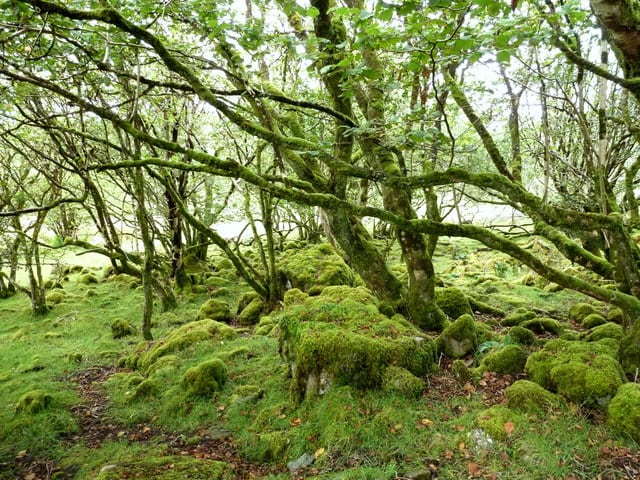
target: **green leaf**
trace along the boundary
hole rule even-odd
[[[454,43],[454,48],[456,51],[460,51],[469,49],[473,47],[475,43],[476,42],[472,39],[456,39]]]
[[[317,17],[320,13],[319,9],[313,6],[311,6],[307,8],[306,13],[307,16],[313,18]]]
[[[507,50],[502,50],[497,52],[496,58],[499,63],[510,63],[511,55],[511,51]]]

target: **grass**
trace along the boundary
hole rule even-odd
[[[179,438],[183,445],[195,445],[218,432],[229,432],[245,460],[275,465],[280,472],[263,478],[286,479],[286,463],[309,451],[317,461],[304,472],[307,479],[391,479],[408,472],[434,469],[440,479],[479,478],[596,478],[603,470],[602,445],[638,449],[632,441],[611,435],[598,416],[589,419],[581,409],[573,406],[537,416],[515,415],[514,426],[504,439],[487,445],[477,439],[478,420],[491,404],[483,394],[491,385],[476,390],[427,378],[424,396],[414,400],[379,391],[361,391],[348,387],[334,388],[321,397],[295,406],[290,401],[286,364],[279,358],[277,338],[254,336],[245,328],[234,341],[203,341],[173,354],[175,358],[153,373],[122,370],[102,385],[110,404],[105,422],[132,429],[148,426],[164,434],[144,443],[123,439],[108,440],[97,447],[67,440],[80,429],[73,407],[82,402],[71,380],[73,374],[96,365],[111,365],[142,347],[138,338],[111,339],[110,323],[120,316],[137,324],[141,314],[141,291],[107,282],[84,287],[72,279],[64,284],[68,299],[42,318],[31,317],[26,297],[18,296],[0,301],[0,480],[15,478],[15,457],[47,458],[56,462],[66,478],[87,479],[136,478],[233,478],[225,466],[170,451],[165,438]],[[506,296],[530,308],[541,308],[561,315],[582,296],[567,292],[546,293],[534,288],[511,284],[511,288],[485,295],[484,300],[507,305]],[[221,358],[227,366],[229,380],[222,390],[205,397],[190,397],[179,384],[185,370],[215,357]],[[193,320],[205,296],[192,295],[181,299],[178,311],[155,315],[154,336],[159,339],[178,325]],[[45,410],[33,414],[17,413],[15,406],[22,395],[37,388],[47,391],[54,399]],[[247,287],[234,283],[227,298],[233,303]],[[154,380],[158,387],[138,396],[140,381]],[[461,246],[456,248],[455,255],[476,255]],[[608,478],[624,478],[620,470]],[[473,292],[472,279],[464,287]],[[451,261],[448,253],[439,257]]]

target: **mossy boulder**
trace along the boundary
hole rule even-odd
[[[137,385],[135,389],[134,398],[139,399],[155,396],[162,391],[163,383],[159,379],[155,378],[149,378],[145,379]]]
[[[196,396],[206,396],[222,389],[228,378],[227,369],[223,361],[218,358],[214,358],[199,365],[188,369],[181,378],[181,386],[186,389],[189,394]]]
[[[537,383],[527,380],[518,380],[505,389],[505,395],[508,407],[526,413],[541,413],[551,409],[558,408],[561,404],[561,398],[545,389]]]
[[[319,294],[323,287],[334,285],[344,285],[353,286],[357,278],[354,273],[330,244],[325,243],[318,245],[313,245],[299,250],[289,255],[282,256],[278,265],[281,274],[290,282],[292,287],[308,292],[314,287],[320,287]]]
[[[304,304],[309,297],[307,293],[297,288],[293,288],[288,290],[284,293],[283,303],[285,307],[293,305],[300,305]]]
[[[629,374],[636,375],[640,368],[640,322],[636,322],[631,328],[629,332],[620,340],[619,347],[619,360],[625,372]]]
[[[568,313],[569,318],[581,324],[585,318],[589,315],[599,313],[597,309],[593,305],[586,303],[581,302],[573,305],[570,309]]]
[[[226,258],[222,258],[217,262],[215,266],[216,270],[234,270],[235,268],[232,261],[230,259]]]
[[[208,319],[187,323],[168,334],[164,339],[150,344],[143,344],[143,348],[148,348],[135,360],[135,365],[140,369],[145,370],[163,356],[187,349],[200,342],[207,341],[215,341],[230,340],[237,337],[236,331],[231,327],[223,323]],[[129,367],[133,362],[128,362]]]
[[[477,371],[477,369],[471,370],[465,361],[461,359],[456,359],[452,364],[452,373],[454,377],[459,383],[463,385],[467,383],[471,382],[475,384],[478,379],[482,373]]]
[[[247,291],[242,293],[238,301],[236,313],[239,314],[255,299],[261,299],[260,295],[256,292],[252,290],[253,291]]]
[[[51,305],[55,305],[59,304],[63,302],[67,299],[67,297],[66,293],[62,290],[56,290],[51,292],[46,295],[46,303]]]
[[[467,314],[461,316],[455,321],[444,329],[437,339],[437,343],[438,351],[450,358],[455,359],[461,358],[472,351],[477,347],[478,343],[474,319],[471,315]]]
[[[385,391],[395,393],[410,398],[416,398],[420,396],[424,389],[424,382],[406,369],[401,367],[391,366],[386,369],[386,370],[383,376],[382,383],[382,390]]]
[[[454,320],[463,315],[467,315],[474,316],[467,296],[462,291],[455,287],[437,288],[436,291],[436,302],[438,306],[450,319]]]
[[[309,297],[304,304],[287,306],[278,316],[280,325],[279,345],[281,354],[287,363],[292,377],[291,396],[295,402],[324,393],[334,386],[348,385],[361,389],[381,387],[384,374],[389,366],[402,367],[419,377],[435,370],[435,345],[419,329],[400,317],[390,319],[379,312],[375,305],[361,303],[348,296],[337,302],[323,295],[316,297]]]
[[[121,338],[135,334],[136,330],[134,326],[128,321],[122,318],[118,318],[113,320],[111,324],[111,332],[112,338],[117,339]]]
[[[270,334],[277,325],[277,320],[274,316],[268,315],[270,316],[263,316],[260,320],[253,333],[258,336],[265,336]]]
[[[80,275],[79,275],[77,279],[77,282],[84,285],[95,284],[99,283],[99,280],[97,276],[92,273],[84,273]]]
[[[522,322],[536,318],[536,313],[532,311],[524,309],[517,309],[517,310],[507,315],[500,323],[504,326],[508,327],[513,326],[519,326]]]
[[[624,335],[624,331],[622,326],[618,324],[611,322],[606,323],[592,328],[588,331],[584,337],[584,340],[588,342],[596,342],[605,338],[610,338],[618,340],[622,339]]]
[[[112,463],[103,467],[93,475],[86,477],[95,480],[121,480],[125,478],[164,480],[204,479],[209,480],[231,480],[236,477],[234,473],[234,467],[223,461],[215,460],[202,461],[202,459],[181,455],[160,455],[156,453],[149,455],[140,455],[137,450],[136,453],[121,454],[114,459],[109,459]],[[54,474],[51,478],[58,478]]]
[[[219,322],[230,323],[232,316],[229,304],[223,301],[215,299],[210,299],[200,306],[197,316],[197,320],[210,319]]]
[[[239,313],[238,318],[238,323],[244,326],[257,324],[260,318],[260,317],[264,312],[267,306],[267,305],[263,300],[259,298],[255,298]]]
[[[607,314],[607,321],[616,323],[620,324],[624,324],[626,319],[623,310],[619,308],[612,308]]]
[[[583,319],[582,324],[584,327],[589,329],[601,325],[605,324],[607,321],[603,316],[597,313],[593,313],[588,315]]]
[[[19,399],[15,407],[16,413],[21,413],[34,414],[44,410],[49,407],[53,399],[52,395],[41,389],[36,389],[25,393]]]
[[[339,303],[347,299],[364,304],[374,305],[378,306],[378,299],[374,296],[370,290],[363,286],[351,287],[344,285],[337,285],[335,286],[329,286],[324,288],[321,293],[321,296],[327,301]]]
[[[519,326],[513,326],[508,330],[508,334],[515,343],[522,345],[531,345],[535,342],[535,337],[532,331],[523,327]]]
[[[548,390],[556,392],[572,402],[594,408],[603,408],[615,394],[619,386],[626,381],[621,367],[615,358],[617,352],[611,346],[597,342],[588,343],[584,342],[560,340],[551,340],[546,343],[543,349],[530,355],[525,366],[525,371],[530,379]]]
[[[640,384],[634,383],[627,383],[619,387],[616,394],[608,405],[606,421],[610,428],[617,433],[631,437],[635,442],[640,442]]]
[[[521,346],[516,344],[512,344],[492,349],[481,361],[481,366],[486,370],[502,374],[517,374],[523,372],[527,358],[527,354]]]
[[[559,335],[563,331],[564,327],[559,321],[552,318],[544,317],[539,317],[533,319],[524,321],[520,323],[521,327],[528,329],[535,333],[540,334],[550,333],[554,335]]]
[[[496,405],[479,413],[474,420],[474,426],[483,430],[493,439],[501,441],[506,440],[508,436],[519,429],[522,422],[522,416],[517,412],[501,405]]]

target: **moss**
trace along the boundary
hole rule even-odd
[[[507,327],[512,326],[516,326],[520,325],[524,321],[533,319],[537,316],[535,312],[524,309],[518,309],[505,317],[500,323],[502,325]]]
[[[622,309],[618,308],[613,308],[608,312],[607,317],[607,321],[616,323],[621,324],[625,324],[626,320],[625,315]]]
[[[291,391],[292,399],[297,402],[305,398],[323,393],[333,386],[350,385],[360,389],[381,387],[384,371],[391,365],[405,368],[415,375],[420,376],[435,370],[435,350],[433,342],[423,336],[419,329],[404,320],[390,319],[379,313],[375,305],[365,305],[347,297],[339,303],[328,303],[324,297],[308,297],[304,305],[295,305],[285,308],[279,316],[281,330],[279,351],[288,364],[292,378]]]
[[[460,359],[456,359],[452,364],[452,371],[453,375],[458,382],[463,385],[467,383],[471,382],[475,383],[475,373],[467,366],[466,362]]]
[[[635,442],[640,442],[640,384],[634,383],[627,383],[619,387],[616,394],[608,405],[606,422],[614,432],[631,437]]]
[[[589,329],[606,323],[606,319],[601,315],[597,313],[593,313],[588,315],[583,319],[582,324],[584,327]]]
[[[562,332],[564,328],[561,323],[557,320],[551,318],[545,317],[541,317],[525,321],[520,324],[521,327],[526,328],[536,333],[540,334],[549,333],[556,335],[558,335]]]
[[[291,443],[291,433],[287,431],[272,431],[274,432],[258,433],[247,438],[241,444],[242,449],[247,457],[254,462],[283,462],[286,457],[287,452]]]
[[[166,355],[166,356],[159,358],[156,362],[152,364],[146,369],[145,374],[150,377],[160,370],[176,370],[180,362],[179,358],[175,355]]]
[[[215,266],[216,270],[231,270],[235,269],[233,263],[230,259],[226,258],[221,258],[223,259],[219,260]]]
[[[519,326],[513,326],[508,330],[508,334],[512,339],[516,343],[523,345],[530,345],[534,343],[535,337],[532,331],[523,327]]]
[[[84,273],[80,275],[79,275],[77,279],[78,283],[86,285],[91,284],[95,284],[99,283],[97,276],[92,273]]]
[[[219,322],[229,323],[231,320],[231,311],[229,305],[225,302],[215,299],[208,299],[199,309],[197,316],[197,320],[210,319]]]
[[[151,344],[151,348],[141,354],[137,359],[135,363],[137,367],[144,370],[163,356],[186,349],[195,344],[203,341],[214,340],[229,340],[237,337],[236,331],[231,327],[223,323],[208,319],[188,323],[176,329],[166,336],[164,340],[157,342]]]
[[[44,410],[49,407],[53,399],[52,395],[41,389],[36,389],[25,393],[19,399],[15,407],[16,413],[22,413],[33,414]]]
[[[628,333],[620,340],[619,349],[619,360],[625,372],[632,375],[637,375],[640,368],[640,322],[635,322]]]
[[[515,374],[523,372],[527,358],[527,354],[520,345],[512,344],[503,347],[494,349],[481,360],[481,365],[490,371],[502,374]]]
[[[580,323],[589,315],[596,313],[599,313],[592,304],[584,303],[575,303],[570,309],[568,314],[570,319]]]
[[[488,325],[484,323],[476,321],[474,325],[477,337],[477,344],[479,345],[485,342],[495,341],[499,341],[499,335]]]
[[[436,289],[436,302],[440,309],[450,318],[454,320],[465,314],[473,316],[473,312],[466,296],[462,291],[454,287]]]
[[[576,330],[569,329],[565,329],[558,337],[559,339],[571,341],[575,341],[580,340],[580,338],[581,332],[580,332]]]
[[[238,316],[238,323],[244,326],[257,324],[261,315],[264,311],[266,307],[266,303],[260,298],[255,298],[242,310]]]
[[[293,288],[288,290],[284,293],[284,298],[283,302],[285,307],[293,305],[301,305],[305,303],[309,296],[308,294],[304,292],[297,288]]]
[[[222,278],[216,275],[212,275],[207,278],[204,283],[205,286],[210,289],[215,289],[222,288],[230,286],[231,282],[226,278]]]
[[[67,296],[65,292],[61,290],[56,290],[46,295],[46,303],[52,305],[56,305],[61,303],[67,299]]]
[[[475,328],[475,323],[472,316],[467,314],[460,317],[454,322],[443,330],[443,332],[438,336],[437,341],[438,351],[450,358],[457,359],[462,357],[476,348],[478,344],[477,336]]]
[[[116,459],[110,466],[114,468],[102,468],[99,473],[91,478],[97,480],[119,480],[125,478],[144,478],[158,480],[179,480],[188,478],[195,480],[231,480],[234,476],[232,467],[223,461],[211,460],[204,461],[188,456],[168,456],[154,454],[150,455],[139,455],[135,458],[123,459]]]
[[[543,349],[530,355],[525,366],[525,371],[530,379],[543,387],[556,392],[573,402],[595,408],[602,408],[612,398],[618,388],[625,380],[623,372],[615,357],[617,352],[611,346],[597,342],[590,343],[560,340],[551,340],[545,344]]]
[[[252,291],[243,292],[240,296],[238,303],[236,312],[239,314],[255,299],[261,299],[260,295],[256,291],[250,290]]]
[[[197,396],[206,396],[222,389],[228,378],[226,366],[219,358],[215,358],[188,369],[184,374],[181,380],[181,386],[186,389],[189,394]]]
[[[118,318],[113,320],[111,324],[111,330],[112,338],[117,339],[125,337],[131,335],[135,334],[136,330],[132,324],[126,320],[122,318]]]
[[[330,244],[313,245],[299,250],[289,255],[283,256],[279,262],[279,269],[283,276],[290,281],[292,287],[308,292],[313,287],[323,287],[333,285],[345,285],[354,286],[355,276],[353,272]]]
[[[150,378],[144,380],[138,384],[135,390],[134,398],[139,399],[154,396],[159,393],[162,389],[163,383],[158,379],[154,378]]]
[[[364,304],[378,305],[378,299],[372,294],[370,290],[361,286],[355,288],[343,285],[337,285],[335,286],[328,286],[323,289],[320,295],[328,301],[340,303],[346,299],[349,299]]]
[[[399,394],[399,395],[410,398],[416,398],[420,396],[424,389],[424,382],[420,379],[404,368],[400,367],[390,366],[386,370],[383,376],[381,387],[383,391]]]
[[[82,363],[83,358],[82,354],[78,353],[70,353],[67,357],[69,363],[74,363],[78,364]]]
[[[263,398],[265,394],[265,390],[263,388],[256,385],[242,385],[235,388],[232,393],[230,398],[232,403],[242,403],[257,400]]]
[[[503,441],[509,436],[508,431],[517,431],[522,420],[522,418],[520,414],[504,406],[497,405],[479,413],[473,422],[475,426],[483,430],[492,438],[496,440]],[[512,424],[514,430],[510,428],[506,428],[506,424]]]
[[[610,322],[609,322],[602,325],[597,326],[591,329],[587,333],[584,337],[584,340],[588,342],[595,342],[600,340],[604,338],[611,338],[619,340],[624,336],[623,326]]]
[[[505,396],[507,400],[507,404],[509,408],[521,411],[525,413],[541,413],[550,409],[558,408],[562,403],[559,397],[545,389],[537,383],[527,380],[518,380],[505,390]]]

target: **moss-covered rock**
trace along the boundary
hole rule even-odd
[[[282,462],[285,458],[287,452],[291,444],[291,432],[287,431],[271,431],[273,432],[258,433],[250,436],[241,441],[241,446],[246,456],[251,460],[257,462]]]
[[[622,339],[624,335],[624,331],[622,326],[618,324],[611,322],[607,322],[607,323],[597,326],[589,330],[584,337],[584,340],[588,342],[595,342],[601,340],[605,338],[610,338],[618,340]]]
[[[570,319],[580,323],[589,315],[599,313],[593,305],[586,303],[575,303],[570,309],[568,314]]]
[[[217,262],[215,266],[216,270],[234,270],[235,268],[232,261],[230,259],[226,258],[222,258]]]
[[[300,305],[304,304],[309,297],[307,293],[297,288],[293,288],[288,290],[284,293],[284,297],[283,301],[285,308],[293,305]]]
[[[189,456],[179,455],[174,456],[154,454],[150,455],[140,455],[138,450],[135,455],[129,453],[124,457],[119,457],[107,467],[103,467],[94,475],[89,476],[93,480],[120,480],[126,478],[165,480],[182,480],[186,479],[201,480],[231,480],[236,477],[234,473],[234,468],[224,461],[212,460],[203,461],[200,459]]]
[[[79,275],[77,279],[78,283],[86,285],[91,284],[95,284],[99,283],[99,280],[97,276],[92,273],[84,273],[80,275]]]
[[[435,349],[432,341],[424,336],[422,332],[404,319],[389,318],[381,314],[375,305],[361,303],[348,296],[337,302],[322,296],[307,298],[304,304],[288,306],[279,314],[280,330],[280,351],[283,358],[287,361],[292,378],[291,390],[292,398],[295,402],[324,393],[334,386],[347,385],[362,389],[379,388],[382,384],[384,373],[389,366],[403,367],[416,376],[422,376],[435,370]]]
[[[149,378],[145,379],[137,385],[135,389],[134,398],[138,399],[145,398],[157,395],[162,389],[163,384],[159,379],[155,378]]]
[[[214,320],[218,322],[230,323],[232,316],[229,304],[220,300],[214,299],[208,299],[199,309],[197,316],[197,320],[208,319]]]
[[[180,363],[179,358],[175,355],[167,355],[160,358],[154,363],[149,366],[145,371],[145,375],[152,377],[156,372],[163,371],[176,371]]]
[[[513,326],[508,330],[508,334],[515,343],[522,345],[531,345],[535,342],[535,337],[532,331],[523,327],[519,326]]]
[[[527,358],[527,354],[522,347],[516,344],[511,344],[503,347],[495,348],[488,353],[481,361],[481,366],[487,370],[502,374],[515,374],[523,372]]]
[[[519,413],[504,406],[497,405],[479,413],[473,422],[475,426],[483,430],[493,439],[503,441],[511,434],[519,429],[523,419]]]
[[[619,387],[616,394],[608,405],[606,423],[617,433],[628,436],[640,443],[640,384],[634,383],[627,383]]]
[[[117,339],[125,337],[131,335],[135,334],[136,330],[134,326],[128,321],[122,318],[118,318],[113,320],[111,324],[111,332],[112,338]]]
[[[537,316],[535,312],[521,308],[507,315],[500,323],[504,326],[508,327],[513,326],[518,326],[524,321],[533,319]]]
[[[260,295],[256,291],[250,290],[252,291],[243,292],[239,298],[236,311],[238,315],[255,299],[261,299]]]
[[[544,317],[541,317],[521,322],[520,325],[522,327],[530,330],[535,333],[539,334],[550,333],[554,335],[559,335],[563,331],[564,327],[559,321],[552,318]]]
[[[344,285],[337,285],[333,286],[324,287],[320,295],[328,302],[340,303],[347,299],[367,305],[378,305],[378,299],[374,296],[370,290],[365,287],[360,286],[356,287],[351,287]]]
[[[607,321],[603,316],[597,313],[593,313],[588,315],[583,319],[582,324],[585,328],[592,328],[601,325],[605,324]]]
[[[455,320],[464,314],[472,316],[474,315],[467,297],[462,291],[454,287],[448,287],[446,288],[440,288],[436,289],[436,302],[439,307],[450,319]]]
[[[470,382],[476,383],[476,380],[479,380],[480,372],[472,371],[464,360],[458,359],[452,363],[452,373],[454,377],[459,383],[463,385]]]
[[[573,402],[595,408],[603,408],[613,396],[621,384],[626,380],[619,364],[615,358],[617,352],[608,345],[597,342],[590,343],[560,340],[552,340],[547,342],[541,351],[530,354],[525,367],[525,371],[530,379],[543,387],[559,394]]]
[[[33,414],[44,410],[50,405],[53,399],[52,395],[41,389],[36,389],[25,393],[19,399],[15,407],[16,413],[22,413]]]
[[[223,323],[208,319],[192,322],[186,324],[169,333],[163,340],[152,343],[150,349],[147,344],[143,344],[142,348],[148,348],[135,360],[135,366],[143,370],[147,369],[161,357],[173,353],[184,350],[199,342],[215,340],[219,341],[224,340],[230,340],[237,337],[236,331],[231,327]]]
[[[344,285],[353,286],[356,278],[353,272],[330,244],[326,243],[318,245],[313,245],[299,250],[289,255],[283,256],[279,262],[279,270],[292,286],[308,293],[312,287],[323,287],[333,285]]]
[[[619,308],[612,308],[607,314],[607,321],[617,323],[622,325],[625,324],[626,319],[623,310]]]
[[[409,371],[401,367],[390,366],[386,370],[383,376],[382,383],[382,390],[398,394],[410,398],[416,398],[420,396],[424,389],[424,382]]]
[[[62,290],[57,289],[57,290],[51,292],[46,295],[46,303],[51,305],[55,305],[59,304],[63,302],[67,299],[67,297],[66,293]]]
[[[269,316],[264,316],[260,318],[260,320],[253,333],[258,336],[265,336],[270,334],[277,325],[277,319],[271,315],[267,315]]]
[[[238,323],[244,326],[257,324],[260,318],[267,306],[263,300],[259,298],[255,298],[242,310],[238,316]]]
[[[472,351],[477,347],[478,343],[474,319],[471,315],[467,314],[461,316],[449,326],[444,329],[437,339],[437,343],[438,351],[450,358],[455,359],[461,358]]]
[[[188,369],[184,374],[181,380],[181,386],[187,390],[189,394],[197,396],[206,396],[222,389],[228,378],[226,366],[220,358],[215,358]]]
[[[525,413],[541,413],[550,409],[558,408],[561,404],[560,398],[536,383],[528,380],[518,380],[505,390],[505,396],[507,400],[507,404],[509,408],[521,411]]]

